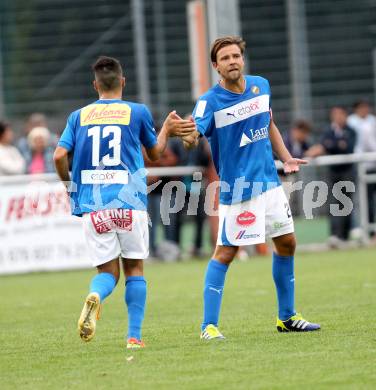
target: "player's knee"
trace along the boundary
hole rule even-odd
[[[119,269],[113,269],[108,272],[108,273],[112,274],[115,280],[116,285],[117,284],[120,277],[120,273]]]
[[[143,274],[143,260],[125,259],[124,259],[123,263],[124,273],[126,277],[133,276],[142,276]]]
[[[294,255],[296,247],[296,238],[294,234],[289,234],[282,237],[279,237],[277,241],[275,242],[276,246],[277,253],[282,256],[290,256]]]
[[[226,264],[230,264],[234,258],[237,252],[238,248],[239,247],[225,246],[217,246],[214,253],[213,258],[222,263]]]
[[[114,271],[116,272],[112,272],[113,277],[114,276],[116,284],[117,284],[120,277],[120,271],[118,270]]]
[[[97,267],[98,268],[98,272],[103,273],[108,273],[112,275],[113,275],[114,278],[117,285],[117,283],[120,277],[120,271],[118,261],[112,261],[107,263],[106,263]]]

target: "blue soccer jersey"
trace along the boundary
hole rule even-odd
[[[115,208],[125,208],[139,210],[146,210],[147,203],[146,196],[146,180],[141,145],[150,148],[157,144],[157,140],[151,115],[147,107],[141,104],[112,99],[110,100],[100,100],[74,112],[70,115],[58,145],[73,153],[71,198],[72,214],[80,216],[82,213]]]
[[[210,89],[207,93],[200,97],[194,109],[193,114],[199,132],[208,138],[211,148],[213,161],[221,181],[220,204],[229,204],[241,202],[256,196],[265,191],[281,184],[275,166],[269,134],[269,127],[271,119],[270,88],[268,81],[260,76],[245,76],[246,87],[243,93],[235,93],[227,90],[218,84]]]

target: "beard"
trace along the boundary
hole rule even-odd
[[[238,82],[242,76],[242,75],[241,71],[237,69],[238,70],[234,70],[227,72],[227,74],[225,78],[226,79],[231,82],[234,83]]]

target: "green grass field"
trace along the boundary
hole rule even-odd
[[[276,307],[270,259],[255,258],[246,263],[234,263],[229,271],[226,284],[220,328],[227,338],[224,342],[205,343],[199,340],[199,325],[201,317],[201,289],[206,262],[194,261],[170,264],[151,264],[146,266],[149,291],[147,311],[143,334],[147,349],[129,352],[124,349],[124,333],[126,326],[122,278],[115,292],[105,303],[95,339],[86,345],[77,337],[76,324],[93,271],[33,274],[0,277],[1,306],[0,317],[0,389],[268,389],[281,388],[292,389],[333,388],[376,389],[376,260],[375,249],[353,251],[298,255],[296,260],[297,306],[308,320],[321,322],[322,330],[313,334],[279,334],[274,327]]]

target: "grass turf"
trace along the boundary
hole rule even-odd
[[[227,338],[224,342],[203,342],[199,340],[199,324],[201,317],[201,289],[206,262],[192,261],[183,263],[146,265],[149,293],[143,335],[147,346],[146,350],[126,351],[124,345],[126,318],[123,302],[124,279],[120,281],[115,292],[105,303],[95,339],[86,345],[78,338],[76,324],[93,271],[33,274],[0,277],[1,310],[0,315],[0,389],[7,389],[210,389],[339,388],[370,389],[376,387],[376,310],[376,281],[374,249],[338,252],[298,255],[296,263],[297,307],[307,319],[321,323],[322,331],[311,334],[278,334],[275,328],[276,303],[269,258],[255,258],[246,263],[234,263],[227,276],[220,327]]]

